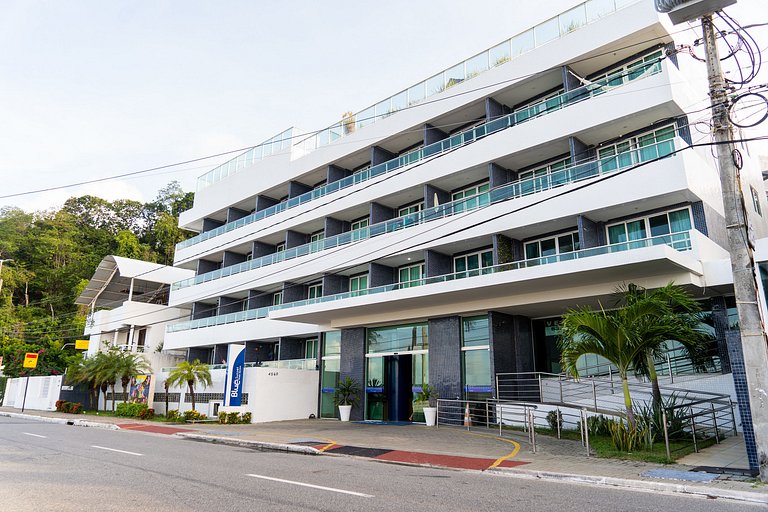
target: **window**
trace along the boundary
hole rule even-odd
[[[305,359],[313,359],[317,358],[318,350],[318,338],[310,338],[305,341]]]
[[[569,253],[580,250],[580,244],[578,232],[573,232],[562,235],[525,243],[525,259],[533,259]]]
[[[674,125],[669,125],[601,148],[597,151],[601,172],[606,172],[669,155],[674,151],[674,145],[675,129]]]
[[[366,290],[368,287],[368,273],[364,274],[360,274],[355,276],[351,276],[349,282],[349,291],[354,295],[359,295],[361,290]]]
[[[421,279],[424,277],[425,269],[424,263],[421,263],[413,265],[405,266],[399,268],[398,277],[399,277],[398,281],[400,284],[400,288],[412,287],[421,285]]]
[[[482,268],[493,267],[493,254],[492,250],[488,250],[454,257],[454,273],[466,272],[469,276],[479,275],[479,272],[471,272]],[[465,277],[462,275],[458,277]]]
[[[322,241],[324,238],[324,230],[322,230],[311,234],[309,242],[312,243]]]
[[[283,241],[283,243],[277,244],[275,247],[275,252],[278,253],[284,252],[286,249],[286,245]]]
[[[462,199],[467,199],[454,206],[454,211],[459,212],[464,211],[464,209],[470,210],[478,207],[479,206],[486,206],[489,202],[489,195],[487,194],[477,197],[472,197],[488,192],[490,189],[490,185],[487,181],[483,183],[474,185],[452,193],[452,201],[458,201]]]
[[[542,191],[566,182],[567,180],[567,172],[563,170],[572,164],[572,158],[568,157],[563,159],[557,160],[531,170],[523,171],[517,176],[520,182],[521,193],[524,194]]]
[[[365,228],[369,226],[369,217],[366,216],[366,217],[359,219],[356,220],[351,223],[351,230],[354,231],[356,230]]]
[[[661,50],[656,50],[627,64],[620,66],[614,68],[597,76],[590,78],[590,81],[611,87],[618,86],[641,77],[648,73],[656,72],[661,66],[659,61],[662,55]]]
[[[607,227],[608,239],[609,244],[614,244],[633,241],[675,233],[683,232],[692,229],[690,212],[688,208],[682,209],[624,222],[612,225]]]
[[[423,201],[421,202],[399,208],[398,211],[397,216],[400,217],[414,213],[421,212],[423,209],[424,204]]]
[[[272,299],[272,304],[276,306],[282,304],[283,302],[283,292],[281,291],[273,294]]]
[[[488,315],[474,317],[462,318],[461,358],[463,391],[466,398],[472,400],[484,400],[490,397],[492,390],[492,380],[490,368],[490,353],[489,349],[490,333]]]
[[[318,298],[322,296],[322,283],[314,283],[307,286],[308,294],[307,299],[313,299]]]
[[[519,123],[525,120],[536,116],[548,110],[556,110],[561,107],[563,100],[564,88],[560,88],[523,106],[519,107],[515,112],[515,122]]]

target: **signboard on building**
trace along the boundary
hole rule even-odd
[[[75,343],[75,349],[78,350],[88,350],[89,346],[89,340],[87,339],[82,339],[80,340],[76,340]]]
[[[138,375],[131,378],[130,383],[129,403],[147,404],[148,408],[153,408],[154,383],[151,375]]]
[[[227,361],[227,370],[225,382],[224,397],[224,406],[241,406],[242,400],[242,395],[245,358],[245,344],[231,344],[228,346]]]

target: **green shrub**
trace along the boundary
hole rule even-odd
[[[252,413],[250,412],[246,412],[241,415],[241,422],[246,424],[250,424],[252,421]]]
[[[595,436],[596,435],[611,435],[610,426],[611,420],[602,415],[596,416],[591,416],[587,418],[587,427],[589,435]]]
[[[123,417],[143,417],[142,415],[146,416],[148,409],[147,404],[121,403],[116,405],[115,415]]]
[[[166,413],[166,420],[169,421],[179,421],[180,419],[180,415],[179,410],[175,409],[173,410],[168,410]]]
[[[218,415],[218,419],[220,424],[226,424],[227,422],[227,413],[225,412],[219,412]]]
[[[239,414],[236,412],[231,412],[227,413],[227,423],[230,424],[235,424],[239,423]]]
[[[653,441],[662,440],[664,436],[663,429],[664,430],[662,409],[666,409],[667,413],[667,427],[670,440],[686,438],[691,434],[684,429],[688,424],[685,407],[680,407],[680,401],[678,396],[674,393],[668,397],[662,399],[662,408],[654,407],[650,402],[634,403],[636,414],[637,422],[648,428],[653,437]]]
[[[609,431],[615,448],[620,451],[625,452],[633,452],[648,447],[649,433],[649,427],[638,424],[633,428],[631,427],[622,420],[616,421],[608,421],[607,426]]]
[[[77,414],[81,413],[82,409],[82,405],[80,403],[64,401],[65,400],[58,400],[55,405],[56,411],[61,412],[68,413]]]
[[[207,419],[207,416],[195,410],[188,410],[183,413],[184,421],[196,421],[203,420]]]
[[[155,412],[153,408],[148,408],[140,412],[139,417],[141,419],[152,420],[150,419],[154,418]]]
[[[546,418],[547,423],[548,422],[549,426],[552,431],[557,431],[562,430],[563,420],[562,414],[560,410],[552,410],[547,413]]]

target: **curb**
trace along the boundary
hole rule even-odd
[[[719,488],[661,482],[610,477],[605,477],[520,469],[494,468],[486,472],[514,478],[537,479],[553,481],[577,483],[624,488],[646,491],[658,491],[699,496],[709,498],[719,498],[752,503],[768,504],[768,493],[760,493]]]
[[[47,423],[60,424],[84,427],[99,428],[111,430],[119,430],[118,426],[113,424],[97,422],[86,420],[80,420],[78,419],[72,420],[64,418],[56,418],[18,413],[4,412],[0,412],[0,416],[25,419]]]
[[[194,441],[255,449],[265,451],[275,451],[308,455],[318,455],[322,453],[313,447],[287,444],[247,440],[248,439],[232,438],[201,434],[177,433],[173,436]]]

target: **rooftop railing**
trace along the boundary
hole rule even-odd
[[[609,75],[603,79],[556,96],[521,108],[511,113],[462,132],[454,134],[445,139],[412,151],[342,179],[317,188],[262,210],[256,211],[242,218],[197,235],[175,245],[177,251],[194,245],[290,209],[379,176],[449,152],[459,147],[519,124],[602,94],[630,82],[662,72],[660,60],[655,60]]]
[[[356,297],[384,293],[413,287],[452,281],[467,278],[500,273],[602,255],[633,250],[660,245],[666,245],[678,251],[692,250],[690,231],[685,231],[672,234],[625,242],[532,259],[500,264],[494,266],[448,274],[342,293],[260,308],[171,324],[166,328],[169,333],[258,319],[267,317],[270,311],[335,301]]]
[[[442,71],[433,76],[354,114],[345,116],[337,123],[300,142],[304,151],[309,152],[347,136],[364,127],[420,102],[487,71],[515,59],[524,54],[634,3],[639,0],[589,0],[504,41],[499,44]]]
[[[685,143],[680,139],[674,138],[605,158],[583,162],[545,175],[517,181],[495,188],[483,193],[447,203],[421,211],[313,242],[226,267],[177,282],[172,285],[172,290],[177,290],[292,259],[310,254],[363,240],[490,205],[587,179],[672,154],[676,144],[680,147]]]

